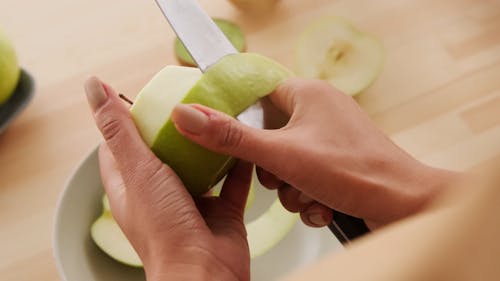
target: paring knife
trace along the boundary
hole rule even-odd
[[[238,52],[209,16],[205,13],[196,0],[155,0],[164,15],[172,28],[193,58],[202,72],[205,72],[209,67],[217,62],[226,55],[237,54]],[[333,221],[328,227],[342,244],[345,244],[357,237],[369,232],[363,220],[333,210]],[[238,119],[242,122],[255,127],[255,122],[260,123],[257,127],[262,127],[262,108],[258,105],[254,105],[238,116]]]

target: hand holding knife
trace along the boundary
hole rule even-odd
[[[160,9],[175,32],[193,58],[202,72],[204,72],[212,65],[225,56],[238,53],[231,43],[208,15],[201,9],[196,0],[155,0]],[[344,244],[355,238],[368,232],[370,232],[362,220],[333,210],[333,220],[329,227],[338,240]],[[258,114],[261,111],[252,111]]]

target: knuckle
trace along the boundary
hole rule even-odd
[[[104,116],[99,119],[100,120],[99,125],[100,130],[105,140],[112,140],[117,138],[117,137],[120,133],[122,129],[122,126],[121,121],[113,116]]]
[[[241,128],[236,124],[234,120],[228,119],[223,121],[220,127],[220,132],[217,145],[220,147],[224,147],[235,148],[240,146],[242,142],[243,138],[243,132]]]
[[[290,93],[287,96],[288,100],[287,103],[293,105],[294,102],[306,100],[310,100],[311,98],[324,96],[333,91],[336,91],[330,84],[324,81],[313,79],[294,78],[289,80],[280,86],[280,90]]]
[[[170,181],[172,175],[166,167],[162,162],[155,158],[150,158],[137,162],[134,171],[130,171],[126,174],[130,175],[129,182],[140,189],[150,188],[163,185],[166,182]]]
[[[278,189],[278,197],[283,207],[290,212],[295,213],[299,212],[300,211],[296,204],[295,205],[292,199],[291,201],[287,193],[280,189],[279,191]]]
[[[312,96],[310,95],[318,96],[322,96],[332,91],[332,86],[328,83],[323,81],[317,80],[307,80],[300,86],[299,91],[300,95],[306,95],[310,97]]]

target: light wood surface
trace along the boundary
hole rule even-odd
[[[68,177],[82,158],[101,140],[87,106],[82,87],[83,81],[90,75],[97,75],[131,97],[164,65],[176,63],[172,51],[173,32],[169,28],[153,1],[124,0],[120,1],[100,0],[72,1],[57,0],[31,1],[0,0],[0,24],[15,42],[22,66],[35,76],[37,84],[35,98],[25,111],[0,138],[0,280],[59,280],[51,252],[51,240],[53,216],[57,200]],[[239,23],[248,36],[248,49],[271,57],[293,68],[293,47],[299,31],[307,23],[321,16],[336,15],[349,19],[362,29],[382,38],[387,51],[387,57],[383,73],[373,86],[357,99],[377,124],[399,144],[419,159],[433,165],[458,170],[485,165],[500,155],[500,2],[493,0],[381,0],[377,1],[285,0],[272,14],[258,19],[241,13],[224,0],[205,0],[200,2],[212,16],[223,17]]]

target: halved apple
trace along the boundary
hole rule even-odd
[[[359,30],[346,20],[336,17],[330,17],[318,20],[309,25],[300,36],[297,42],[296,51],[296,71],[297,75],[308,78],[312,78],[321,79],[327,81],[340,90],[349,95],[355,95],[361,92],[365,89],[376,79],[382,68],[384,57],[384,50],[380,41],[373,36]]]
[[[233,158],[210,151],[188,140],[177,131],[174,124],[169,118],[173,107],[178,103],[197,103],[216,109],[234,117],[258,101],[258,99],[272,92],[277,86],[281,82],[292,75],[290,71],[277,63],[265,57],[256,54],[243,53],[227,56],[222,59],[202,75],[197,69],[177,66],[168,66],[158,73],[143,89],[137,97],[131,109],[131,113],[137,127],[144,140],[156,155],[173,169],[181,179],[191,194],[198,195],[206,192],[223,178],[234,162]]]

